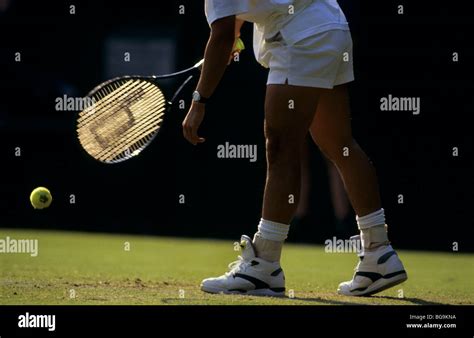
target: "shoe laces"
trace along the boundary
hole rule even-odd
[[[228,266],[228,267],[230,270],[230,271],[226,273],[226,276],[239,272],[245,271],[245,270],[250,264],[250,262],[245,260],[240,256],[238,256],[238,260],[231,262]]]
[[[354,269],[354,273],[353,275],[352,282],[355,281],[356,277],[357,277],[356,274],[359,269],[360,265],[361,265],[361,261],[359,261]]]

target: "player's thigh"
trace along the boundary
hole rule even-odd
[[[308,130],[317,108],[319,98],[325,89],[309,87],[274,84],[269,84],[267,87],[265,103],[265,133],[267,137],[279,137],[292,139],[300,137],[304,138]]]
[[[320,97],[316,113],[311,125],[310,130],[313,140],[322,148],[328,149],[337,147],[352,140],[352,136],[350,110],[348,90],[346,85],[339,85],[330,90],[325,91]]]

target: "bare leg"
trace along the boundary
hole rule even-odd
[[[334,209],[334,213],[337,220],[342,222],[348,215],[350,211],[350,206],[345,189],[344,184],[338,171],[335,165],[331,161],[327,161],[328,174],[329,178],[329,182],[332,204]]]
[[[267,176],[263,201],[262,219],[253,242],[259,257],[272,262],[280,260],[282,246],[289,229],[289,224],[296,210],[299,199],[301,183],[301,159],[304,151],[305,139],[317,108],[318,100],[323,89],[285,85],[268,85],[265,104],[265,128],[267,163]]]
[[[288,224],[293,216],[298,205],[301,181],[301,159],[304,148],[305,138],[315,114],[319,96],[325,90],[316,88],[292,86],[288,85],[268,85],[267,89],[265,107],[265,129],[267,160],[267,175],[262,214],[264,219],[282,223]],[[294,110],[288,107],[294,101]]]
[[[346,86],[337,86],[328,94],[321,97],[315,120],[311,127],[311,133],[313,138],[324,153],[337,167],[342,177],[351,202],[358,216],[357,222],[360,230],[363,257],[357,265],[352,280],[340,283],[338,289],[338,293],[349,296],[362,296],[376,293],[403,282],[407,279],[407,274],[401,261],[394,251],[388,240],[384,213],[381,205],[377,180],[374,168],[366,155],[352,138],[350,120],[348,95]],[[378,279],[369,276],[381,276]]]
[[[324,93],[320,98],[315,118],[311,126],[310,131],[313,139],[327,158],[333,162],[337,168],[342,178],[351,203],[358,216],[363,216],[371,213],[381,208],[381,204],[377,179],[375,169],[367,156],[352,137],[349,102],[347,90],[347,86],[342,85]],[[343,153],[347,150],[347,156]]]
[[[306,141],[303,146],[303,150],[301,158],[301,174],[300,197],[294,217],[297,218],[302,218],[308,214],[309,208],[309,200],[311,181],[311,176],[309,158],[310,154],[309,153],[309,147]]]

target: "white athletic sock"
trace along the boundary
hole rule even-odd
[[[263,239],[274,241],[284,241],[287,237],[289,230],[290,225],[266,220],[262,218],[258,226],[258,232]]]
[[[380,246],[389,244],[387,232],[387,226],[385,223],[385,217],[384,210],[382,208],[372,213],[361,217],[356,216],[356,218],[361,235],[361,239],[363,248],[368,250],[376,248]]]
[[[262,218],[258,226],[258,232],[254,236],[253,243],[257,252],[257,256],[263,259],[272,262],[280,261],[281,253],[284,241],[287,237],[289,230],[289,224],[285,224],[266,220]]]

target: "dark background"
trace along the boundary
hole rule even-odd
[[[144,75],[159,74],[187,68],[201,58],[209,32],[203,10],[203,1],[74,1],[76,15],[69,15],[69,2],[14,0],[0,16],[0,227],[16,227],[141,233],[161,235],[237,238],[243,233],[253,234],[259,219],[266,168],[263,132],[263,103],[267,71],[258,65],[252,53],[252,25],[244,25],[242,36],[247,46],[239,62],[230,66],[208,109],[202,132],[208,141],[196,148],[182,139],[181,124],[187,110],[174,109],[154,142],[138,157],[122,164],[107,165],[96,162],[82,150],[75,136],[76,112],[57,112],[54,99],[64,94],[82,96],[99,83],[113,76],[137,73]],[[473,81],[472,13],[459,2],[397,1],[375,2],[340,0],[351,26],[354,43],[356,81],[350,85],[354,135],[376,165],[392,241],[397,247],[451,251],[453,242],[458,242],[460,252],[474,249],[472,231],[472,148],[471,115],[474,110]],[[289,241],[320,242],[334,235],[335,223],[328,191],[327,169],[317,148],[310,143],[310,162],[313,175],[310,198],[311,212],[291,229]],[[380,112],[379,99],[388,95],[421,97],[421,115],[413,115],[409,112]],[[258,145],[258,161],[217,159],[216,146],[225,143]],[[54,202],[48,210],[34,211],[29,203],[29,194],[36,186],[46,186],[52,191]],[[124,51],[130,51],[133,59],[127,64],[118,62]],[[182,94],[188,106],[194,83]],[[399,3],[405,6],[405,15],[396,15]],[[459,52],[459,63],[452,63],[452,52]],[[14,62],[14,54],[21,51],[22,63]],[[452,157],[452,147],[459,147],[460,156]],[[178,15],[179,5],[185,5],[186,15]],[[398,194],[404,194],[404,204],[397,204]],[[76,204],[69,204],[70,193],[76,196]],[[21,157],[15,157],[15,147],[21,147]],[[178,203],[180,193],[185,195],[185,204]]]

